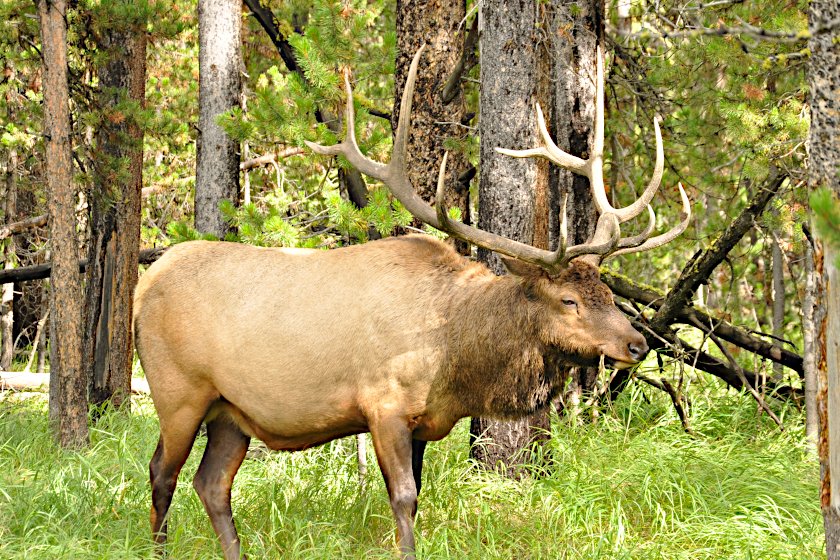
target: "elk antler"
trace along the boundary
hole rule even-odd
[[[406,172],[406,151],[412,101],[419,60],[424,47],[420,47],[412,60],[401,102],[397,129],[395,133],[391,159],[387,165],[371,160],[361,153],[355,137],[355,117],[349,73],[345,73],[346,107],[346,135],[341,143],[331,146],[325,146],[306,141],[307,146],[317,153],[325,155],[342,155],[359,171],[383,182],[408,211],[419,220],[452,236],[492,251],[499,253],[536,265],[553,272],[573,258],[585,254],[605,255],[619,247],[619,219],[614,212],[604,212],[599,220],[599,236],[587,243],[566,248],[565,236],[556,252],[541,249],[472,227],[449,217],[443,203],[444,177],[447,157],[445,153],[440,168],[434,208],[419,197],[413,189]],[[565,225],[565,208],[562,219]]]
[[[536,103],[536,112],[541,143],[537,148],[523,150],[495,149],[499,153],[520,158],[543,157],[573,172],[589,179],[596,208],[600,216],[613,215],[621,223],[636,217],[647,207],[651,224],[639,235],[621,239],[606,253],[593,252],[589,259],[595,264],[608,257],[646,250],[663,245],[675,238],[685,230],[690,220],[691,212],[690,203],[681,184],[679,188],[683,206],[680,224],[664,234],[648,239],[655,226],[655,215],[649,204],[661,184],[664,166],[664,154],[658,116],[653,119],[656,144],[656,160],[652,178],[642,194],[635,202],[625,208],[614,208],[607,199],[603,173],[604,131],[604,71],[602,53],[599,45],[596,56],[596,103],[594,140],[590,156],[587,160],[571,155],[559,148],[551,138],[540,105]],[[600,218],[590,243],[614,236],[614,231],[601,231],[602,223]],[[565,234],[561,234],[561,246],[565,241]]]

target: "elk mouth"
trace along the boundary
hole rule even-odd
[[[630,361],[620,360],[613,358],[609,357],[605,357],[604,363],[606,367],[609,367],[615,369],[626,369],[634,366],[638,364],[638,361]]]

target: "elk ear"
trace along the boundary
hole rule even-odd
[[[540,267],[520,260],[507,257],[501,257],[502,262],[509,273],[515,276],[526,278],[535,278],[548,276],[547,275],[546,271]]]

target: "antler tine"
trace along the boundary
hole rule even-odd
[[[624,208],[614,208],[610,203],[606,194],[603,170],[605,105],[605,76],[602,52],[599,44],[596,56],[596,88],[594,134],[592,149],[588,160],[583,160],[560,149],[551,138],[540,105],[536,103],[536,110],[541,147],[523,150],[515,150],[496,148],[497,152],[516,158],[543,157],[575,173],[589,178],[595,204],[599,214],[612,213],[618,216],[620,222],[625,222],[639,215],[650,202],[658,189],[662,178],[664,167],[664,152],[658,116],[654,118],[654,129],[656,144],[656,160],[652,178],[643,193],[635,202]]]
[[[558,250],[559,251],[565,254],[568,240],[568,219],[566,210],[567,206],[568,193],[564,193],[562,205],[560,211],[560,236]]]
[[[349,71],[344,72],[345,91],[347,98],[345,114],[346,132],[346,137],[341,143],[331,146],[325,146],[305,140],[305,144],[315,152],[324,155],[343,155],[353,167],[366,174],[382,181],[387,176],[388,166],[370,159],[362,154],[357,143],[355,133],[355,118],[352,91],[350,80]]]
[[[621,248],[603,258],[611,258],[620,255],[645,251],[667,244],[678,236],[687,229],[691,219],[691,204],[681,183],[678,186],[680,192],[683,208],[681,214],[682,219],[679,224],[667,232],[652,238],[648,239],[643,243],[635,247]]]
[[[625,222],[639,215],[649,204],[659,187],[664,169],[664,152],[658,116],[653,119],[656,144],[656,160],[652,178],[642,195],[634,202],[625,208],[614,208],[607,198],[603,174],[604,128],[605,112],[605,76],[602,52],[599,44],[597,48],[596,61],[596,85],[595,120],[593,146],[589,161],[591,168],[591,185],[594,201],[599,213],[611,212],[617,215],[621,223]]]
[[[448,227],[449,218],[444,203],[445,175],[448,156],[448,152],[445,152],[441,162],[438,177],[435,200],[435,206],[437,218],[442,229]]]
[[[610,205],[608,210],[617,214],[622,223],[637,216],[643,211],[644,207],[648,206],[659,188],[663,174],[664,168],[664,151],[660,128],[659,124],[660,120],[660,116],[655,116],[653,121],[656,145],[656,157],[654,170],[650,181],[641,196],[634,202],[626,207],[618,209],[614,209]]]
[[[656,217],[655,213],[650,205],[647,206],[649,217],[649,221],[648,225],[644,231],[637,235],[625,238],[621,238],[617,246],[619,249],[628,248],[633,248],[639,246],[647,240],[655,229]]]
[[[618,217],[610,213],[605,213],[600,216],[596,225],[596,229],[592,238],[589,242],[571,247],[566,250],[563,262],[567,262],[575,257],[579,257],[593,265],[598,266],[604,256],[614,251],[619,241],[620,233],[620,227]]]
[[[424,47],[420,47],[412,60],[400,105],[400,112],[391,161],[386,165],[371,160],[362,154],[357,144],[354,131],[353,102],[349,76],[345,75],[345,87],[347,94],[346,120],[348,127],[345,139],[339,144],[332,146],[324,146],[311,142],[305,142],[316,153],[327,155],[343,155],[357,170],[383,182],[408,211],[419,220],[458,238],[489,250],[540,266],[547,270],[552,271],[565,262],[564,247],[552,252],[481,230],[448,217],[443,202],[444,179],[447,155],[445,153],[438,177],[435,208],[420,198],[413,189],[405,169],[405,158],[413,94],[420,57]]]
[[[590,178],[590,162],[569,154],[558,147],[553,140],[547,128],[546,122],[540,105],[537,101],[535,107],[537,118],[538,129],[543,145],[533,149],[519,150],[513,150],[496,147],[495,150],[499,153],[513,157],[520,158],[543,157],[554,163],[571,171],[577,174]]]

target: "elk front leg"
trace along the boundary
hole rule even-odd
[[[417,492],[412,465],[412,434],[405,419],[399,418],[388,418],[369,423],[378,462],[383,475],[390,498],[390,502],[397,526],[399,546],[403,560],[414,560],[415,542],[413,531],[414,519],[417,508]]]

